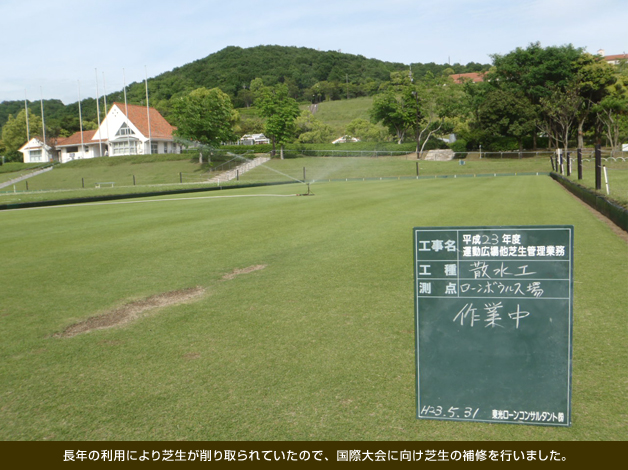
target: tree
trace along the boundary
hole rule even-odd
[[[362,141],[370,141],[377,142],[387,140],[387,133],[386,129],[378,125],[373,124],[365,119],[356,118],[347,125],[346,130],[346,134],[359,139]]]
[[[32,137],[37,135],[41,137],[42,131],[42,122],[41,117],[34,115],[29,109],[29,132],[27,132],[26,117],[26,110],[20,110],[15,118],[11,114],[2,129],[2,140],[8,157],[13,160],[19,159],[20,155],[18,151],[27,141],[27,133]]]
[[[241,116],[239,124],[237,127],[237,131],[239,135],[253,134],[264,133],[264,122],[260,117],[256,116],[251,116],[243,117]]]
[[[412,93],[414,89],[407,72],[401,72],[397,73],[391,73],[391,78],[390,82],[386,84],[384,92],[374,97],[372,107],[369,113],[373,124],[382,123],[388,130],[391,135],[396,136],[398,144],[402,143],[407,131],[413,128],[417,119],[417,111],[416,100]]]
[[[400,144],[407,132],[413,129],[416,142],[416,151],[419,158],[427,142],[433,135],[451,127],[447,125],[447,118],[452,117],[458,113],[462,100],[462,87],[453,83],[448,77],[435,78],[429,71],[422,79],[415,82],[411,74],[407,72],[391,73],[391,80],[382,87],[385,92],[375,97],[371,111],[371,118],[374,123],[382,122],[397,139]]]
[[[628,95],[617,90],[603,99],[595,109],[599,120],[604,126],[604,130],[611,146],[613,150],[619,150],[621,138],[628,137]]]
[[[592,55],[587,53],[582,55],[576,62],[577,70],[575,84],[578,88],[582,101],[577,113],[578,135],[578,148],[584,148],[584,127],[585,123],[591,114],[592,109],[602,101],[609,92],[609,87],[617,82],[614,66],[608,63],[601,57]]]
[[[550,96],[541,98],[541,108],[548,118],[554,122],[559,131],[559,140],[563,141],[564,154],[567,156],[570,131],[584,100],[580,94],[580,88],[575,84],[562,91],[552,86],[553,92]]]
[[[455,84],[448,77],[435,78],[429,73],[414,86],[413,94],[416,104],[415,134],[417,158],[421,158],[424,147],[433,134],[452,131],[454,124],[452,118],[461,114],[464,103],[463,97],[464,93],[461,85]]]
[[[582,54],[582,49],[574,48],[571,44],[563,46],[553,46],[542,48],[540,42],[532,43],[525,49],[519,48],[505,55],[492,55],[494,66],[487,76],[488,80],[497,88],[526,98],[534,110],[540,111],[539,107],[541,98],[548,98],[551,94],[549,87],[563,91],[574,82],[577,71],[576,61]],[[541,125],[542,119],[538,112],[534,115],[530,115],[530,119]],[[536,149],[536,132],[532,132],[534,143]]]
[[[531,43],[526,49],[519,48],[505,55],[492,55],[494,67],[489,74],[489,80],[497,83],[500,88],[517,93],[521,93],[529,99],[533,105],[538,105],[542,97],[547,97],[552,93],[546,86],[553,85],[562,90],[572,83],[577,71],[576,61],[582,54],[582,49],[574,48],[571,44],[563,46],[553,46],[542,48],[540,42]]]
[[[237,96],[238,100],[239,100],[241,105],[244,105],[244,107],[249,108],[253,102],[254,96],[253,97],[253,92],[249,89],[244,88],[240,90],[239,89]]]
[[[276,149],[276,145],[280,144],[280,155],[282,160],[284,157],[284,146],[294,137],[296,130],[295,121],[300,112],[297,101],[288,96],[288,87],[282,83],[271,87],[252,83],[251,88],[256,94],[255,105],[259,110],[259,116],[266,118],[265,129],[265,135],[272,140],[273,148],[272,154],[275,155]]]
[[[478,115],[481,127],[495,135],[504,137],[511,136],[515,137],[518,141],[519,151],[523,150],[523,146],[522,142],[523,138],[535,129],[535,110],[526,97],[521,94],[496,89],[487,94],[484,101],[478,110]]]
[[[333,129],[328,125],[315,118],[313,114],[308,110],[304,110],[296,120],[295,123],[298,135],[298,141],[302,143],[329,143],[333,138]]]
[[[218,146],[222,142],[236,139],[233,130],[238,120],[238,113],[234,110],[229,96],[217,88],[209,89],[199,88],[176,100],[173,104],[171,114],[177,127],[175,134],[179,137],[211,146]]]

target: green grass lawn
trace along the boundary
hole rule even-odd
[[[603,172],[601,177],[602,189],[598,193],[615,201],[622,205],[623,207],[628,208],[628,161],[604,159],[601,164],[606,165],[609,185],[609,194],[606,193],[606,182]],[[583,179],[578,181],[577,162],[573,163],[572,173],[570,179],[591,189],[595,190],[595,163],[593,159],[583,161]]]
[[[0,173],[0,183],[3,183],[13,179],[18,178],[28,173],[29,173],[29,171],[24,170],[20,171],[3,173]],[[0,191],[5,190],[4,188],[0,190]]]
[[[271,197],[295,193],[295,185],[236,190],[202,196],[186,195],[141,200],[137,204],[113,203],[0,212],[0,285],[2,289],[0,317],[0,439],[5,440],[389,440],[624,440],[628,432],[628,364],[625,312],[628,251],[625,242],[559,185],[546,176],[320,183],[312,185],[315,197]],[[575,225],[575,280],[573,382],[573,427],[567,428],[415,420],[412,227],[459,225],[530,225],[571,224]],[[65,338],[53,336],[71,325],[141,298],[201,286],[207,293],[192,302],[157,309],[126,325]],[[227,280],[222,277],[239,269],[265,264],[265,268]]]
[[[242,181],[297,179],[303,179],[303,168],[306,168],[306,180],[315,181],[351,178],[408,177],[417,176],[417,161],[405,156],[395,157],[310,157],[280,160],[275,159],[242,175]],[[419,160],[419,176],[472,175],[486,175],[495,174],[541,172],[548,173],[551,169],[551,165],[548,159],[540,158],[531,158],[527,159],[517,159],[491,160],[487,159],[466,161],[463,165],[457,160],[445,162]]]
[[[345,133],[346,126],[352,121],[359,118],[369,121],[370,119],[368,113],[372,105],[373,100],[372,97],[361,97],[348,100],[327,101],[319,103],[317,112],[314,114],[315,118],[332,127],[339,137]],[[309,106],[305,105],[300,109],[309,109]]]
[[[7,173],[11,173],[18,172],[24,170],[31,170],[35,168],[39,167],[43,165],[42,163],[34,163],[12,162],[7,162],[3,164],[5,165],[0,165],[0,174]]]
[[[75,189],[82,188],[83,182],[86,188],[94,188],[98,182],[114,182],[116,186],[132,186],[134,174],[136,178],[136,184],[142,185],[155,184],[174,184],[180,182],[179,173],[182,172],[188,174],[200,173],[200,164],[189,160],[167,161],[121,165],[110,166],[98,165],[80,167],[65,167],[59,164],[51,171],[29,179],[29,190]]]
[[[118,194],[136,193],[204,186],[200,181],[204,169],[192,159],[138,163],[128,156],[129,162],[119,158],[85,160],[57,166],[54,170],[29,179],[27,192],[25,180],[12,187],[4,188],[0,193],[0,204],[6,204],[58,199],[80,198]],[[417,161],[405,156],[393,157],[311,157],[284,159],[275,159],[240,176],[241,183],[263,183],[302,180],[305,166],[307,181],[318,181],[332,179],[396,177],[415,177]],[[447,162],[419,161],[419,172],[422,177],[456,175],[481,175],[535,172],[547,172],[552,170],[548,160],[543,158],[513,159],[479,159],[471,157],[461,166],[457,160]],[[115,182],[114,187],[95,187],[98,182]],[[180,185],[179,172],[183,173],[184,185]],[[233,185],[239,182],[234,180],[223,184]],[[133,186],[133,175],[136,175],[136,186]],[[85,188],[81,188],[84,179]]]
[[[32,172],[43,164],[26,164],[18,162],[10,162],[0,166],[0,183],[2,183],[19,177]]]

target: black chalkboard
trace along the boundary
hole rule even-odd
[[[500,226],[496,227],[414,227],[415,310],[417,418],[544,425],[571,426],[572,307],[573,303],[573,226]]]

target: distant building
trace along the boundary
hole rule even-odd
[[[56,159],[57,155],[57,152],[55,148],[56,143],[56,139],[46,139],[46,145],[43,144],[43,139],[41,136],[37,136],[30,139],[27,143],[22,146],[19,150],[23,155],[23,159],[24,163],[43,163],[50,162]]]
[[[272,142],[268,139],[264,134],[246,134],[241,137],[237,143],[237,145],[253,145],[268,144]]]
[[[33,139],[20,149],[24,156],[24,162],[39,161],[37,150],[42,150],[41,154],[49,157],[48,161],[57,158],[62,164],[74,160],[107,156],[176,153],[181,153],[181,146],[174,142],[173,133],[175,128],[168,123],[156,109],[143,106],[135,105],[127,105],[115,102],[98,129],[89,131],[78,132],[67,138],[60,138],[53,143],[49,143],[47,150],[43,152],[41,140]]]
[[[604,60],[608,63],[612,64],[613,65],[619,65],[621,61],[628,61],[628,54],[617,54],[619,55],[614,55],[604,56]]]
[[[360,139],[347,135],[345,135],[333,141],[332,144],[346,143],[351,142],[358,142],[361,140]]]

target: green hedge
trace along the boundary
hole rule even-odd
[[[450,145],[451,150],[452,150],[457,153],[467,152],[467,141],[464,139],[458,139]]]
[[[284,152],[292,154],[297,153],[302,153],[307,150],[362,151],[388,151],[413,153],[416,149],[416,142],[408,142],[400,144],[393,142],[349,142],[351,143],[335,144],[328,143],[316,144],[303,144],[295,143],[285,145]],[[262,144],[258,145],[239,145],[221,146],[220,150],[228,151],[236,154],[253,153],[268,153],[272,151],[272,144]],[[437,139],[431,139],[425,146],[424,151],[435,149],[444,148],[448,148],[446,143]],[[275,149],[279,154],[279,145]]]
[[[261,144],[257,145],[229,145],[221,146],[220,150],[231,152],[240,155],[247,153],[268,153],[272,151],[272,144]],[[279,151],[279,147],[277,147],[277,151]]]
[[[559,174],[552,172],[550,176],[561,184],[571,192],[593,208],[613,221],[619,227],[628,232],[628,209],[622,207],[616,203],[607,199],[603,196],[596,193],[592,190],[578,184]]]

